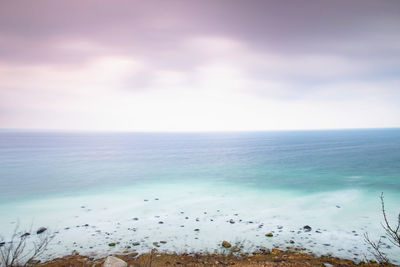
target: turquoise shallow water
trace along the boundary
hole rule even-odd
[[[199,250],[217,246],[221,239],[249,239],[262,246],[284,245],[290,238],[317,253],[330,253],[350,258],[361,258],[368,253],[360,236],[366,231],[380,235],[379,193],[385,192],[388,211],[395,216],[400,210],[400,129],[381,129],[375,130],[290,131],[239,133],[82,133],[6,131],[0,132],[0,227],[3,237],[11,232],[16,222],[28,225],[33,221],[35,226],[44,225],[57,230],[62,245],[54,246],[52,253],[64,254],[76,249],[91,253],[90,247],[97,252],[107,252],[108,238],[100,234],[109,231],[127,244],[133,240],[141,240],[142,252],[150,248],[155,235],[168,239],[166,250]],[[313,233],[297,233],[304,224],[313,224]],[[132,234],[132,216],[141,217],[140,223]],[[266,240],[264,231],[275,231],[274,241]],[[233,226],[225,222],[233,217],[237,222]],[[201,227],[201,233],[192,233],[194,227]],[[94,228],[75,227],[87,223]],[[167,221],[162,226],[157,222],[161,219]],[[183,209],[190,219],[182,215]],[[314,227],[321,229],[316,233]]]

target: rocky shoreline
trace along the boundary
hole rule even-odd
[[[260,249],[250,254],[232,253],[232,246],[225,240],[222,246],[227,248],[226,253],[211,253],[207,254],[191,253],[175,254],[177,253],[162,253],[154,249],[149,253],[141,254],[134,252],[121,255],[112,255],[103,258],[97,259],[82,255],[77,254],[51,260],[37,265],[39,267],[54,267],[58,266],[81,267],[145,267],[150,266],[154,267],[163,266],[251,266],[257,267],[266,266],[317,266],[321,267],[346,266],[364,266],[377,267],[381,265],[374,261],[356,263],[350,260],[327,256],[318,257],[313,254],[303,252],[301,248],[297,251],[273,249]],[[385,265],[388,266],[396,266],[394,265]]]

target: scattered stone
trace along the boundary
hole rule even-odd
[[[137,221],[140,220],[136,217],[132,219],[135,221]]]
[[[166,244],[168,242],[166,241],[160,241],[161,244]]]
[[[126,262],[116,257],[112,256],[108,256],[105,261],[103,265],[103,267],[126,267],[129,265]]]
[[[110,243],[109,242],[108,246],[112,247],[116,246],[116,243],[114,242]]]
[[[5,244],[5,242],[0,242],[0,247],[4,246]]]
[[[165,223],[162,221],[157,222],[160,224],[161,224]]]
[[[295,242],[292,240],[289,241],[290,244],[294,244]]]
[[[86,227],[87,227],[90,225],[88,224],[83,225]]]
[[[225,241],[223,241],[222,244],[223,247],[226,248],[230,248],[231,246],[231,244],[229,242]]]
[[[273,237],[273,234],[272,233],[268,233],[264,236],[271,237]]]
[[[184,225],[180,225],[180,227],[184,227]]]
[[[196,221],[199,222],[201,220],[198,218],[196,218]]]
[[[161,246],[157,243],[159,242],[153,242],[153,244],[155,247],[159,247]]]
[[[194,229],[194,231],[199,232],[201,230],[199,229]]]
[[[236,246],[233,246],[230,248],[231,252],[235,252],[233,253],[237,252],[240,252],[240,248]]]
[[[185,217],[185,219],[189,219],[189,217]]]
[[[308,225],[305,225],[304,227],[303,225],[303,229],[305,232],[309,232],[313,229]]]
[[[87,208],[85,206],[81,206],[81,208]]]
[[[145,202],[148,202],[148,199],[144,199]]]
[[[342,208],[338,205],[336,205],[336,208]]]
[[[37,232],[35,233],[40,234],[46,231],[48,229],[44,227],[40,227],[37,231]]]
[[[271,253],[270,249],[264,248],[263,248],[258,249],[262,252],[260,253],[266,254],[270,254]]]
[[[279,225],[278,224],[277,229],[283,229],[283,226]]]
[[[139,246],[141,244],[138,242],[133,242],[132,245],[135,246]]]
[[[160,198],[155,198],[156,201],[160,200],[158,199]]]

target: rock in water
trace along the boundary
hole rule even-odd
[[[309,225],[305,225],[303,228],[304,231],[306,232],[310,232],[312,229]]]
[[[223,241],[222,244],[223,247],[226,248],[230,248],[231,246],[231,244],[229,242],[225,241]]]
[[[116,257],[112,256],[108,256],[105,261],[103,265],[103,267],[126,267],[129,265],[126,262]]]
[[[40,234],[46,231],[48,229],[44,227],[40,227],[37,231],[37,232],[35,233]]]

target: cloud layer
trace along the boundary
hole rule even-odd
[[[371,0],[337,1],[307,0],[300,5],[297,1],[123,1],[88,0],[84,1],[7,1],[0,2],[0,127],[5,128],[158,131],[268,130],[273,129],[311,129],[377,127],[400,127],[400,44],[398,28],[400,24],[400,4],[397,0],[375,1]]]

